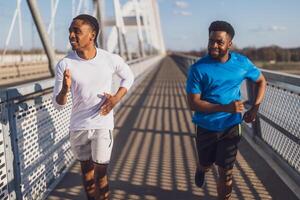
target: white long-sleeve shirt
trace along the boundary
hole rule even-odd
[[[61,90],[63,82],[63,74],[66,69],[70,69],[71,79],[71,86],[72,108],[69,131],[79,130],[102,129],[113,129],[114,127],[113,110],[105,116],[99,114],[101,106],[105,100],[104,93],[111,93],[112,81],[113,74],[116,73],[121,79],[120,87],[125,87],[128,91],[134,80],[134,76],[130,68],[120,56],[108,52],[97,48],[97,54],[93,59],[87,60],[80,58],[75,51],[70,53],[57,64],[56,69],[55,84],[53,94],[53,103],[56,109],[63,109],[66,105],[59,105],[56,100],[56,97]]]

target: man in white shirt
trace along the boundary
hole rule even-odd
[[[70,90],[72,99],[72,110],[70,124],[70,139],[72,151],[76,159],[80,161],[81,165],[84,186],[88,199],[109,199],[109,190],[107,174],[107,168],[110,158],[113,142],[112,131],[114,127],[113,116],[113,108],[123,97],[131,86],[134,80],[133,74],[130,68],[120,56],[105,51],[101,49],[97,48],[97,37],[99,30],[99,26],[97,20],[93,17],[89,15],[80,15],[74,18],[69,29],[69,38],[73,51],[66,56],[57,64],[53,100],[54,105],[58,110],[66,106],[68,93]],[[111,95],[112,77],[115,72],[122,79],[119,88],[115,95]]]

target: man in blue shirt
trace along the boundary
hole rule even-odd
[[[197,186],[202,187],[204,180],[204,175],[214,163],[218,166],[219,177],[217,187],[219,199],[230,199],[232,188],[232,170],[236,157],[238,146],[241,136],[241,129],[240,124],[243,120],[248,123],[255,119],[259,106],[263,99],[266,86],[266,81],[264,77],[255,65],[246,57],[237,53],[229,51],[232,46],[232,40],[234,36],[234,29],[230,24],[224,21],[214,21],[209,28],[208,55],[202,58],[191,67],[188,74],[186,90],[190,107],[194,112],[193,121],[196,125],[197,135],[196,140],[198,155],[198,162],[195,178],[195,182]],[[255,82],[258,88],[255,100],[253,106],[242,117],[242,113],[244,109],[244,104],[241,100],[240,88],[243,80],[246,79]]]

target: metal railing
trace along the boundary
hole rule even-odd
[[[0,128],[0,199],[44,199],[47,195],[58,183],[74,161],[73,156],[70,150],[70,144],[68,140],[68,127],[71,108],[71,101],[68,101],[68,106],[61,111],[55,110],[52,104],[52,95],[54,79],[49,79],[21,85],[0,90],[0,115],[1,119]],[[148,73],[156,67],[162,58],[162,56],[156,56],[147,59],[139,60],[139,62],[132,61],[130,65],[136,77],[136,79],[134,87],[138,85]],[[117,90],[119,78],[115,75],[113,79],[114,84],[112,90]]]
[[[259,109],[258,118],[254,123],[245,125],[245,127],[250,127],[251,131],[247,131],[251,139],[264,148],[263,149],[272,155],[269,156],[278,163],[282,168],[296,183],[300,184],[300,104],[300,76],[270,71],[268,70],[262,70],[262,72],[266,78],[267,82],[266,94],[264,100]],[[187,74],[188,68],[200,58],[177,54],[170,55],[183,71]],[[243,83],[242,88],[242,98],[248,100],[249,103],[253,102],[254,97],[253,92],[255,89],[249,81]]]

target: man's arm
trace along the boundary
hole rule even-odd
[[[243,118],[246,123],[250,123],[251,122],[256,118],[257,112],[262,101],[264,97],[266,88],[266,81],[262,73],[256,82],[257,88],[257,93],[254,95],[256,96],[255,98],[254,105],[252,105],[251,109],[245,113]]]
[[[201,93],[203,85],[202,81],[200,80],[203,80],[201,73],[197,71],[198,70],[194,67],[190,67],[189,74],[187,80],[187,85],[186,87],[188,103],[191,109],[191,110],[206,113],[223,112],[227,112],[234,113],[241,112],[244,110],[244,106],[243,102],[239,101],[234,101],[229,104],[226,105],[216,104],[201,99]]]
[[[68,89],[62,88],[58,95],[56,97],[56,102],[60,105],[65,105],[67,103],[67,99]]]
[[[120,86],[118,90],[115,95],[113,95],[105,93],[104,94],[106,98],[105,102],[103,104],[100,109],[100,114],[103,115],[107,115],[114,107],[126,94],[132,85],[134,81],[134,76],[132,71],[130,67],[120,56],[114,55],[113,59],[114,61],[115,72],[121,79]]]
[[[235,101],[229,104],[224,105],[218,104],[214,104],[207,101],[201,99],[201,94],[188,94],[187,99],[188,97],[188,102],[191,109],[191,110],[196,111],[207,113],[220,112],[238,113],[243,111],[244,109],[244,103],[241,101]]]
[[[264,97],[266,88],[266,82],[265,77],[261,74],[257,81],[256,80],[256,84],[258,88],[255,101],[254,104],[254,106],[259,105],[260,105]]]
[[[64,71],[63,82],[61,90],[57,96],[56,97],[56,102],[60,105],[65,105],[67,102],[67,95],[70,90],[71,84],[71,75],[69,69],[67,69]]]
[[[126,95],[127,91],[128,90],[124,87],[120,87],[116,93],[115,95],[109,95],[111,94],[104,93],[106,99],[104,103],[101,107],[100,112],[101,115],[107,115],[114,107],[117,103],[121,101],[122,98]]]

